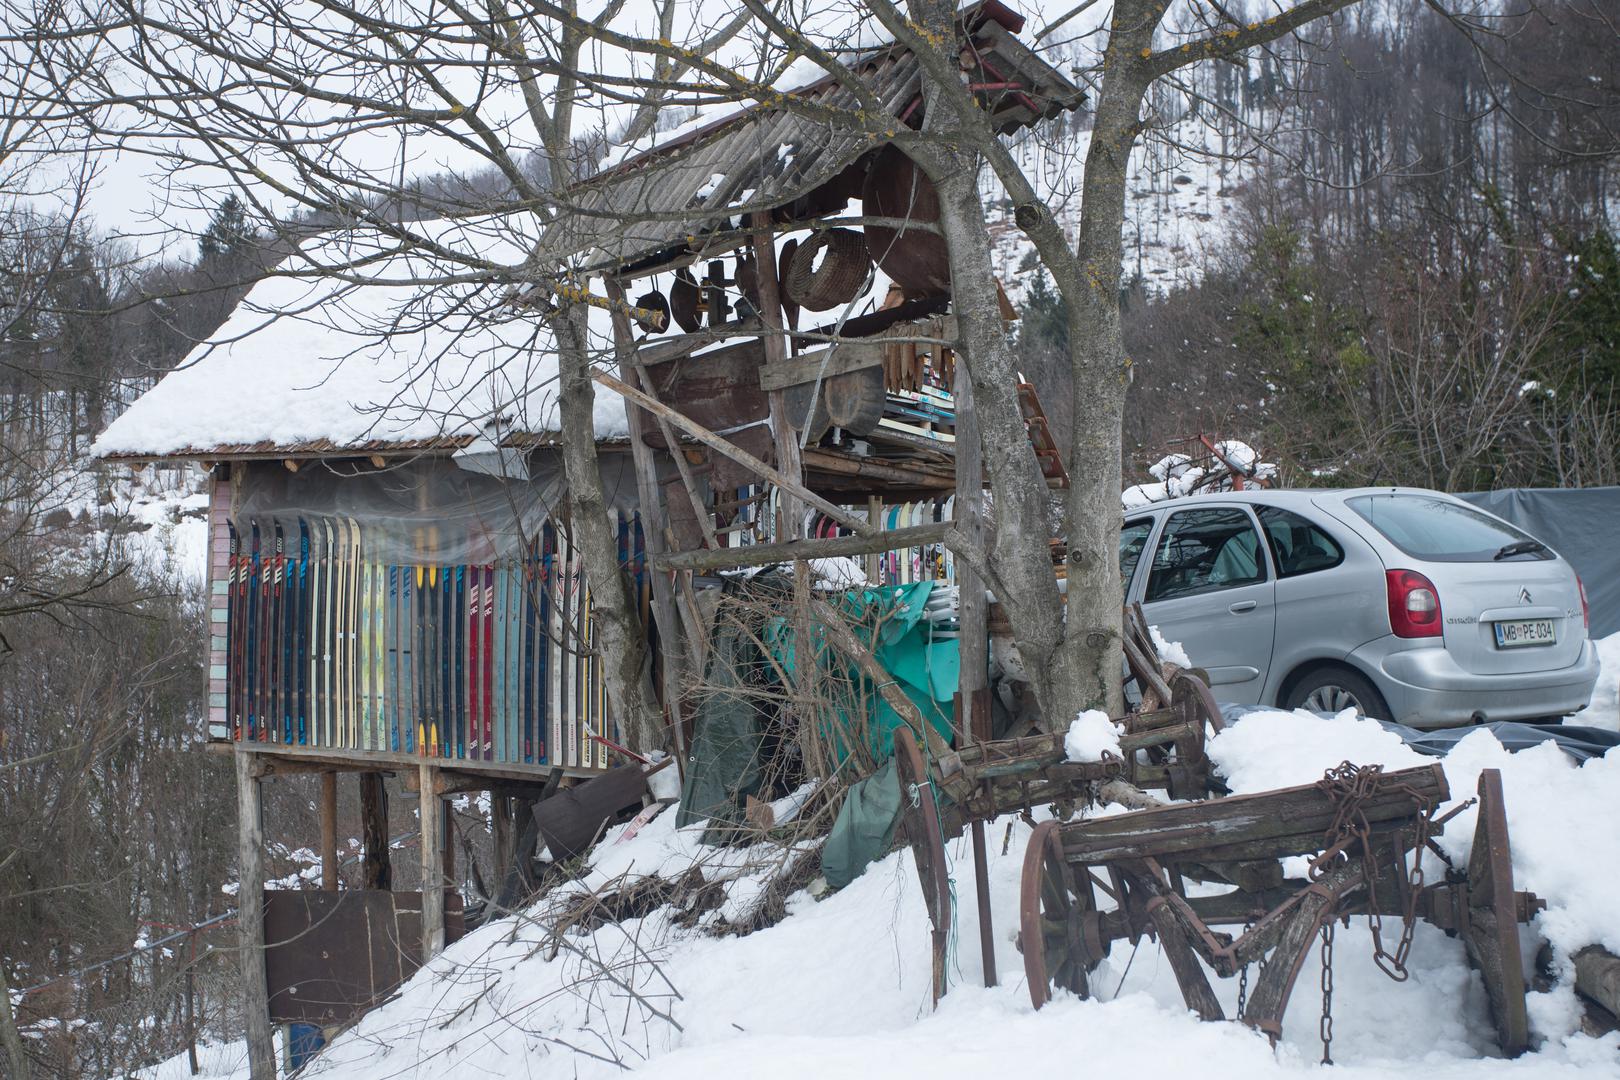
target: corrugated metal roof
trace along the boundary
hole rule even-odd
[[[542,261],[583,260],[578,268],[586,273],[634,264],[728,226],[742,204],[779,207],[817,188],[882,141],[867,132],[836,128],[780,107],[759,106],[730,115],[662,147],[648,150],[571,190],[572,208],[548,229],[540,242]],[[1007,113],[1004,131],[1077,106],[1085,98],[1082,90],[1010,36],[1023,20],[990,1],[963,14],[973,27],[973,45],[981,60],[991,61],[1005,80],[1018,82],[1017,89],[998,88],[996,108]],[[922,91],[918,62],[908,49],[897,45],[871,52],[850,64],[893,116],[903,116]],[[791,95],[829,109],[853,112],[861,106],[855,94],[828,77]]]

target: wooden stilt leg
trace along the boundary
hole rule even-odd
[[[276,1068],[273,1040],[269,1016],[264,930],[264,871],[261,779],[254,767],[254,755],[238,751],[235,755],[239,810],[239,860],[238,929],[251,1080],[275,1080]]]
[[[438,790],[438,768],[424,763],[419,766],[420,823],[422,882],[422,950],[424,963],[438,955],[444,949],[444,893],[443,862],[441,848],[443,825],[443,802]]]

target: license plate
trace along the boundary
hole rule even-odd
[[[1500,621],[1494,623],[1494,628],[1496,643],[1499,648],[1545,645],[1556,644],[1556,634],[1553,621],[1549,619],[1542,620]]]

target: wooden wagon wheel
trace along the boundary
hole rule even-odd
[[[1482,976],[1503,1053],[1510,1057],[1519,1055],[1530,1047],[1517,911],[1513,885],[1511,854],[1500,771],[1486,768],[1478,778],[1479,811],[1468,869],[1468,919],[1464,940],[1467,956]]]
[[[1037,825],[1031,837],[1022,870],[1019,947],[1023,955],[1031,1001],[1037,1010],[1050,999],[1053,986],[1067,989],[1083,998],[1090,996],[1088,976],[1106,953],[1090,873],[1085,866],[1071,866],[1064,858],[1058,821],[1050,820]]]
[[[933,998],[936,1003],[945,991],[945,962],[952,912],[952,903],[941,828],[929,774],[910,728],[900,727],[894,731],[894,748],[901,801],[902,826],[913,853],[932,928],[932,978]]]
[[[1192,718],[1196,717],[1205,720],[1217,734],[1224,729],[1223,714],[1210,688],[1204,679],[1188,670],[1178,670],[1169,682],[1172,692],[1172,705],[1182,711],[1182,715]]]

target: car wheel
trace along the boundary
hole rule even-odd
[[[1344,668],[1320,668],[1305,676],[1291,688],[1283,704],[1284,709],[1302,708],[1315,712],[1335,714],[1347,708],[1354,708],[1360,713],[1376,719],[1389,719],[1389,710],[1382,697],[1371,682],[1357,672]]]

